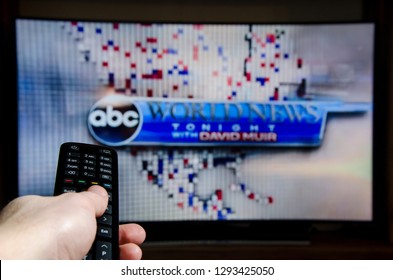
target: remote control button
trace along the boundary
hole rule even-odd
[[[107,192],[108,194],[108,201],[111,202],[112,202],[112,193],[111,192]]]
[[[65,175],[77,176],[78,174],[78,172],[74,170],[65,170]]]
[[[112,159],[109,157],[104,156],[100,156],[100,160],[108,162],[112,162]]]
[[[72,179],[70,179],[66,178],[65,180],[64,178],[64,183],[69,184],[73,184],[74,180]]]
[[[95,165],[96,163],[96,161],[94,160],[90,160],[86,159],[82,161],[84,162],[82,163],[90,165]]]
[[[66,161],[68,163],[72,163],[76,164],[79,163],[79,159],[77,158],[67,158]]]
[[[64,187],[63,190],[64,193],[76,193],[77,191],[78,190],[74,187]]]
[[[103,183],[103,187],[108,188],[112,188],[112,184],[108,183]]]
[[[111,163],[103,162],[98,163],[100,164],[100,166],[108,168],[112,169],[110,168],[112,168],[112,164]]]
[[[87,184],[86,180],[79,180],[77,181],[78,185],[85,186]]]
[[[99,177],[99,178],[111,181],[112,180],[112,176],[104,174],[100,174]]]
[[[112,223],[112,216],[108,215],[104,215],[106,214],[103,215],[97,219],[98,223],[106,225],[111,225]]]
[[[76,145],[71,145],[69,148],[73,150],[78,151],[80,150],[80,147]]]
[[[90,184],[93,185],[99,185],[99,182],[93,181],[91,181]]]
[[[90,177],[95,177],[95,173],[89,172],[83,172],[83,176]]]
[[[101,148],[100,153],[111,155],[112,155],[112,152],[110,150],[106,149],[102,149]]]
[[[88,159],[96,159],[96,155],[92,154],[83,154],[83,158]]]
[[[111,238],[112,236],[112,229],[108,227],[100,226],[98,226],[97,235],[102,237]]]
[[[72,152],[67,152],[67,156],[71,157],[75,157],[79,158],[80,157],[80,153]]]
[[[108,169],[100,168],[100,170],[98,170],[102,173],[105,173],[111,175],[112,173],[112,171]]]
[[[101,260],[108,260],[112,259],[112,254],[111,256],[112,248],[112,244],[108,242],[98,241],[97,240],[96,247],[96,259]]]
[[[74,169],[78,170],[79,168],[79,166],[78,165],[70,164],[66,164],[65,168],[68,169]]]
[[[96,170],[94,166],[83,166],[83,168],[82,166],[83,170],[95,172],[95,170]]]

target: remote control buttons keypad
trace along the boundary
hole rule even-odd
[[[113,226],[112,206],[113,200],[112,193],[113,175],[115,175],[113,169],[112,151],[108,149],[85,149],[84,146],[70,145],[65,154],[64,171],[64,175],[62,191],[65,193],[78,192],[84,191],[92,185],[102,185],[108,192],[108,205],[105,212],[101,217],[97,218],[97,232],[96,239],[91,249],[84,259],[112,259],[112,246],[111,241],[113,232],[111,227]]]

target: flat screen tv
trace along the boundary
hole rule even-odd
[[[32,19],[20,18],[16,21],[18,109],[18,195],[36,194],[52,196],[60,144],[71,141],[116,147],[119,156],[120,222],[138,222],[148,229],[148,240],[215,239],[262,239],[268,223],[289,224],[320,222],[373,222],[373,213],[374,29],[373,23],[245,24],[142,22],[120,22]]]

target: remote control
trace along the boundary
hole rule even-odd
[[[97,219],[97,231],[95,240],[90,250],[84,259],[101,260],[119,259],[119,228],[118,191],[118,169],[117,152],[111,148],[95,145],[80,143],[69,142],[61,145],[59,154],[54,195],[70,192],[79,192],[87,190],[91,185],[99,185],[103,187],[107,190],[109,198],[107,209],[103,215]]]

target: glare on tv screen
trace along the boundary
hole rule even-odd
[[[140,221],[300,220],[369,221],[372,217],[373,49],[374,25],[366,23],[322,24],[197,24],[99,22],[17,19],[19,195],[36,194],[52,196],[59,148],[63,142],[71,141],[111,146],[117,149],[119,158],[120,221]]]

